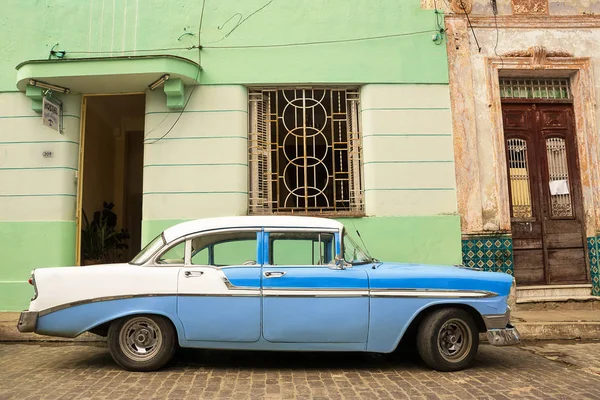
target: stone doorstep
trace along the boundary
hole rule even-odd
[[[543,312],[513,312],[513,323],[520,332],[522,340],[526,341],[541,340],[572,340],[576,339],[593,340],[600,340],[600,313],[593,311],[566,312],[547,311]],[[19,313],[0,313],[0,342],[105,342],[106,338],[90,333],[85,333],[73,339],[39,335],[34,333],[21,333],[16,329]],[[481,334],[479,339],[483,342],[487,342],[486,334]]]

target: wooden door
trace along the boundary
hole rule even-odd
[[[510,199],[515,277],[519,285],[584,283],[588,281],[583,220],[583,211],[572,106],[568,104],[503,104],[503,114]]]

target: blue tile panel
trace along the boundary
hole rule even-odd
[[[507,235],[499,235],[495,236],[481,236],[463,237],[462,244],[462,259],[465,266],[472,268],[481,268],[487,271],[500,272],[504,272],[513,275],[514,270],[513,259],[512,238]]]
[[[588,237],[587,240],[590,269],[591,280],[592,286],[592,295],[596,296],[600,296],[600,261],[599,257],[600,245],[600,235],[595,237]]]

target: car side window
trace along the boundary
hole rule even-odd
[[[232,232],[204,235],[196,237],[191,240],[192,249],[191,260],[192,265],[209,265],[223,267],[221,266],[240,265],[257,265],[257,232],[247,231]]]
[[[272,232],[269,236],[269,260],[271,265],[326,265],[334,262],[335,246],[334,234],[330,233],[306,232],[288,232],[282,233]]]
[[[156,260],[157,264],[169,264],[180,265],[184,264],[185,252],[185,241],[184,241],[172,247],[168,250],[159,256]]]

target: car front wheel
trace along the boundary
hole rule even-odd
[[[135,315],[137,316],[126,317],[115,321],[111,324],[108,334],[108,345],[110,353],[116,363],[128,370],[135,371],[152,371],[161,368],[172,358],[176,347],[175,332],[170,321],[164,317],[153,315]]]
[[[419,327],[417,338],[417,347],[422,360],[430,367],[439,371],[457,371],[468,367],[476,356],[479,343],[479,333],[476,325],[470,314],[463,309],[453,308],[448,308],[435,311],[424,318]]]

